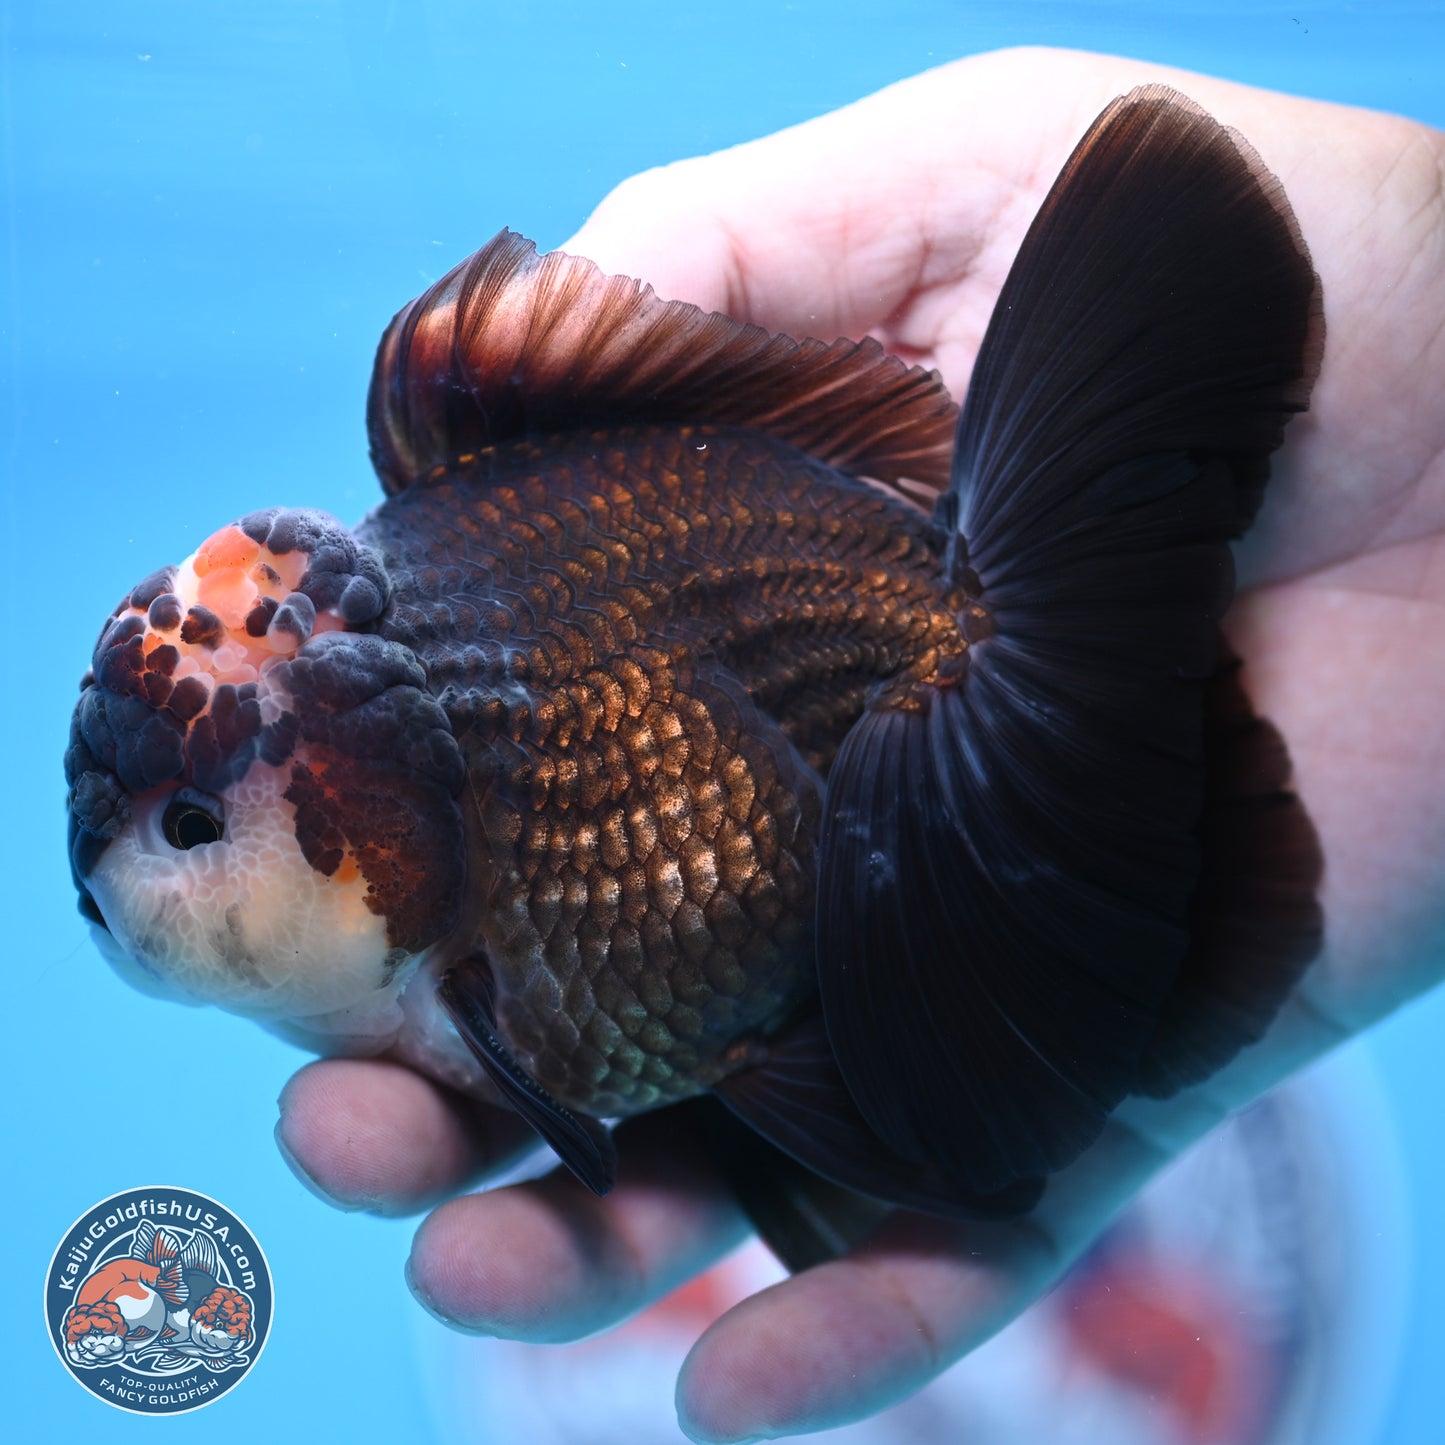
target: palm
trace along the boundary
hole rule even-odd
[[[1329,339],[1311,414],[1291,426],[1265,511],[1241,558],[1242,592],[1228,622],[1256,707],[1283,730],[1326,855],[1326,949],[1266,1039],[1205,1086],[1166,1103],[1129,1103],[1090,1152],[1053,1181],[1037,1213],[1022,1223],[960,1227],[899,1215],[867,1249],[755,1296],[717,1323],[690,1357],[679,1393],[685,1422],[708,1438],[834,1424],[879,1408],[991,1333],[1034,1298],[1159,1164],[1278,1078],[1436,982],[1445,970],[1445,898],[1433,866],[1445,844],[1445,412],[1437,403],[1445,362],[1440,138],[1415,126],[1103,58],[1041,52],[978,57],[754,146],[644,177],[619,188],[569,248],[675,295],[793,333],[875,335],[909,359],[936,366],[961,394],[993,303],[1025,228],[1072,143],[1109,98],[1148,79],[1173,83],[1251,139],[1286,186],[1323,281]],[[423,1225],[412,1261],[417,1289],[451,1318],[522,1338],[564,1338],[602,1327],[692,1271],[737,1237],[742,1225],[700,1160],[680,1159],[664,1116],[639,1128],[625,1176],[609,1201],[585,1199],[567,1178],[447,1203]],[[304,1071],[286,1098],[281,1138],[334,1195],[390,1210],[443,1195],[517,1139],[507,1120],[484,1120],[393,1065],[327,1063]],[[495,1241],[480,1258],[471,1240]]]

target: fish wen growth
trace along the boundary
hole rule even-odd
[[[837,1252],[888,1205],[968,1218],[1024,1212],[1130,1094],[1166,1095],[1208,1076],[1261,1034],[1321,943],[1320,854],[1279,734],[1255,714],[1218,628],[1234,589],[1230,545],[1252,521],[1288,417],[1304,409],[1324,350],[1320,287],[1284,192],[1247,143],[1175,92],[1148,86],[1110,104],[1077,146],[1029,231],[992,316],[960,414],[935,374],[908,368],[873,341],[800,342],[679,303],[505,231],[399,313],[382,339],[369,394],[368,433],[387,499],[354,530],[317,510],[274,508],[243,517],[135,587],[106,622],[83,684],[66,757],[72,864],[81,903],[114,963],[145,988],[245,1013],[324,1052],[391,1055],[519,1112],[593,1190],[611,1186],[632,1115],[671,1105],[691,1112],[767,1238],[795,1266]]]

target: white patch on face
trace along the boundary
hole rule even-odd
[[[394,1010],[394,991],[406,960],[388,948],[384,918],[366,907],[366,881],[352,866],[329,878],[310,867],[295,838],[294,808],[284,797],[291,769],[254,762],[241,781],[225,792],[223,839],[178,851],[165,838],[161,822],[174,789],[159,788],[134,800],[129,825],[105,849],[85,883],[128,961],[121,970],[132,977],[135,964],[149,976],[147,990],[190,1001],[210,1003],[269,1022],[329,1015],[367,1015],[381,1005]],[[336,1032],[337,1024],[316,1021],[324,1032]]]

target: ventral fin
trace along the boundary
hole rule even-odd
[[[608,1130],[597,1121],[581,1117],[566,1109],[526,1072],[496,1034],[490,972],[484,962],[465,960],[444,974],[438,986],[438,997],[462,1038],[511,1106],[545,1141],[579,1180],[597,1195],[606,1195],[616,1182],[617,1154]]]
[[[1169,1019],[1169,1002],[1191,947],[1203,847],[1217,841],[1201,821],[1209,771],[1205,696],[1219,663],[1218,622],[1234,590],[1228,542],[1250,523],[1288,416],[1304,408],[1324,344],[1318,281],[1281,188],[1248,145],[1181,96],[1150,86],[1110,105],[1075,150],[1029,231],[988,327],[960,422],[954,480],[938,511],[952,577],[966,601],[967,667],[947,678],[879,692],[842,746],[828,779],[818,906],[820,984],[828,1030],[843,1076],[867,1123],[895,1152],[978,1193],[1062,1168],[1096,1137],[1113,1107],[1148,1081],[1175,1086],[1184,1052],[1211,1068],[1228,1049]],[[1283,920],[1263,946],[1281,979],[1295,971],[1300,938]],[[1275,988],[1250,994],[1252,1028],[1279,1003]],[[1227,913],[1237,916],[1248,890],[1226,879]]]
[[[937,493],[946,483],[956,409],[938,376],[889,356],[875,340],[799,341],[680,302],[662,300],[637,280],[606,276],[590,261],[557,252],[538,255],[532,242],[506,229],[397,314],[380,342],[368,398],[368,424],[373,460],[387,494],[396,494],[438,465],[507,440],[593,427],[668,423],[746,426],[767,433],[843,470],[893,484],[905,478]]]

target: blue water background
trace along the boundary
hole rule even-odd
[[[424,1405],[414,1307],[400,1280],[411,1226],[332,1214],[297,1185],[270,1144],[274,1097],[301,1056],[248,1024],[211,1012],[165,1008],[131,994],[100,963],[75,913],[65,863],[59,763],[76,684],[97,626],[119,595],[158,564],[183,557],[222,520],[266,504],[316,505],[353,519],[376,500],[360,416],[374,344],[392,311],[505,223],[549,246],[565,238],[615,182],[646,166],[737,142],[807,118],[945,60],[1000,45],[1043,43],[1125,53],[1292,92],[1392,110],[1445,126],[1445,27],[1439,3],[946,3],[942,0],[730,0],[703,4],[225,3],[74,0],[0,6],[0,442],[6,550],[3,881],[7,986],[0,1364],[8,1439],[61,1439],[97,1426],[107,1439],[442,1440]],[[266,1244],[277,1281],[276,1331],[255,1376],[213,1408],[160,1425],[101,1408],[66,1379],[38,1319],[43,1265],[69,1222],[92,1202],[127,1186],[166,1178],[224,1199]],[[1445,1330],[1445,1167],[1440,1144],[1445,997],[1437,993],[1355,1046],[1375,1061],[1401,1148],[1414,1223],[1406,1247],[1412,1280],[1398,1374],[1378,1442],[1419,1445],[1440,1440]]]

